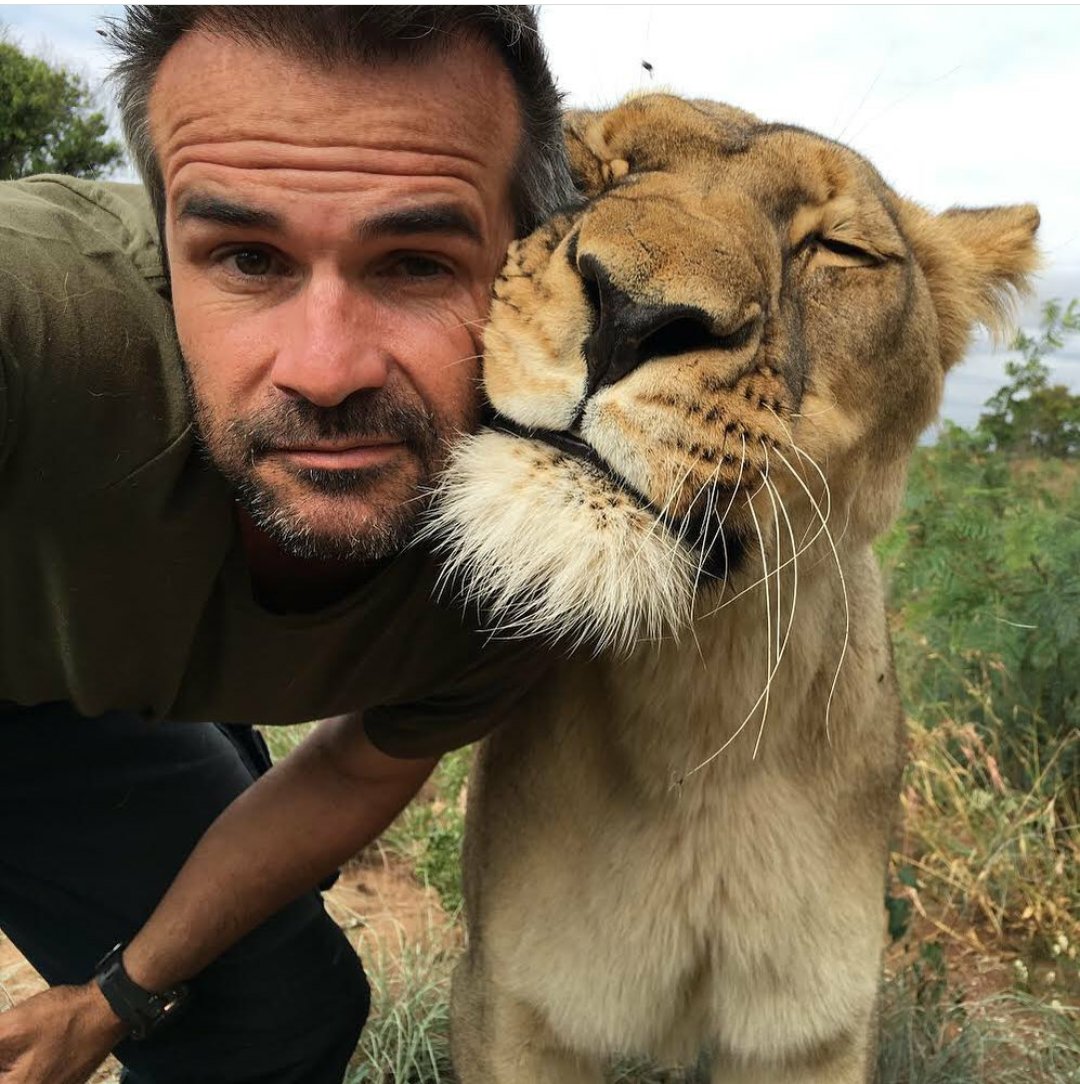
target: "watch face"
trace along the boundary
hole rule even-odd
[[[184,1004],[187,996],[187,988],[182,986],[158,996],[158,1010],[162,1018],[172,1015]]]
[[[124,969],[122,956],[125,945],[119,944],[103,957],[96,970],[94,979],[114,1012],[130,1029],[130,1037],[137,1040],[144,1038],[177,1013],[185,1001],[188,993],[186,985],[180,984],[173,989],[160,993],[145,990],[133,981]]]

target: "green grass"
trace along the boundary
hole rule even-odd
[[[453,1080],[450,1064],[448,1032],[449,977],[453,958],[445,949],[402,943],[394,946],[378,945],[364,958],[372,995],[371,1014],[345,1084],[442,1084]]]
[[[434,800],[414,802],[406,809],[382,836],[381,843],[389,851],[410,864],[418,879],[436,890],[447,914],[456,915],[462,907],[460,853],[464,827],[464,793],[468,772],[472,762],[472,750],[462,748],[443,757],[432,778]]]
[[[949,983],[940,956],[925,951],[921,959],[884,986],[876,1084],[1080,1084],[1080,1018],[1077,1008],[1060,1008],[1014,992],[972,1002],[965,999],[961,990]]]
[[[267,743],[272,759],[276,762],[292,751],[308,735],[315,723],[304,723],[288,726],[263,726],[259,729]]]

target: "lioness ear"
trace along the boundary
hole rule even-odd
[[[588,198],[597,195],[631,172],[669,169],[694,156],[712,156],[718,148],[734,150],[745,145],[748,130],[759,123],[753,115],[720,103],[692,102],[664,92],[629,96],[615,108],[605,111],[577,111],[566,114],[564,128],[572,171],[580,189]]]
[[[1041,219],[1035,205],[1023,205],[982,209],[953,208],[935,217],[922,211],[907,223],[909,239],[928,281],[938,315],[942,363],[947,369],[960,360],[965,352],[973,326],[979,323],[1000,338],[1013,320],[1016,297],[1030,290],[1030,278],[1041,262],[1034,238]]]
[[[568,112],[564,116],[563,125],[567,151],[573,178],[576,186],[587,198],[597,195],[609,185],[610,171],[605,171],[606,161],[591,148],[587,137],[595,121],[604,114],[596,111],[577,110]]]

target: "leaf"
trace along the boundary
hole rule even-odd
[[[917,875],[915,869],[909,865],[904,865],[898,872],[897,877],[901,884],[906,887],[914,889],[918,887],[917,882]]]
[[[891,941],[895,943],[901,940],[909,930],[913,911],[913,906],[909,899],[891,896],[886,896],[885,903],[888,916],[888,930]]]

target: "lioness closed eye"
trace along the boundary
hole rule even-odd
[[[526,708],[483,746],[471,788],[465,861],[469,948],[455,975],[452,1012],[454,1056],[462,1084],[592,1084],[617,1051],[689,1060],[707,1054],[716,1084],[855,1084],[869,1079],[883,932],[883,882],[904,744],[878,572],[869,545],[896,513],[911,448],[938,408],[945,371],[961,357],[974,323],[993,325],[1035,264],[1036,209],[1028,206],[932,214],[895,194],[864,159],[837,143],[724,106],[655,95],[568,120],[569,146],[585,200],[514,247],[496,287],[483,373],[497,418],[459,446],[443,485],[436,520],[452,570],[501,628],[584,642]]]

